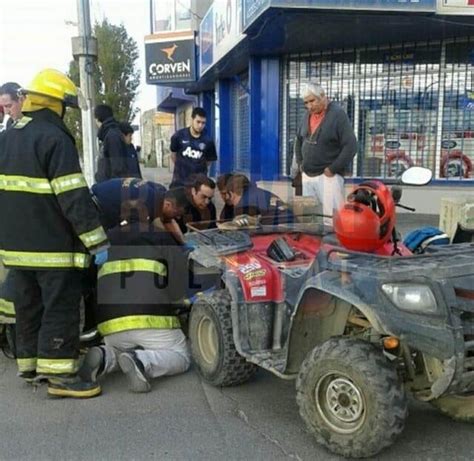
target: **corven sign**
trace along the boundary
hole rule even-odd
[[[180,37],[173,40],[168,38],[164,40],[157,39],[145,41],[146,79],[147,84],[151,84],[196,81],[195,58],[195,41],[193,36],[184,38]]]

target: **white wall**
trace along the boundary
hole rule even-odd
[[[466,197],[474,202],[474,185],[470,186],[458,187],[432,186],[414,187],[403,186],[403,194],[401,202],[403,204],[415,208],[417,213],[422,214],[433,214],[437,215],[440,213],[441,199],[449,197]],[[277,195],[285,201],[289,201],[294,196],[294,190],[288,182],[278,181],[272,182],[262,181],[257,184],[263,188],[271,191]],[[345,186],[348,194],[352,187],[352,185]],[[396,210],[400,213],[409,212],[402,209]]]

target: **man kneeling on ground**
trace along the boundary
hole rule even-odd
[[[190,365],[190,356],[186,340],[175,312],[179,302],[185,295],[185,285],[180,285],[180,280],[187,280],[186,254],[169,232],[157,229],[149,220],[145,207],[137,200],[132,200],[122,205],[122,223],[108,232],[111,244],[108,261],[100,267],[98,274],[98,298],[96,315],[99,331],[104,338],[105,345],[91,348],[85,358],[79,374],[93,381],[99,376],[121,369],[129,378],[129,387],[132,392],[149,392],[151,388],[149,379],[186,372]]]

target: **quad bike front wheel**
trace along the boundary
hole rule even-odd
[[[231,314],[231,299],[229,293],[224,290],[217,290],[211,294],[200,297],[192,307],[189,322],[189,337],[191,341],[191,348],[193,359],[201,376],[212,385],[224,387],[241,384],[249,380],[257,370],[256,366],[246,361],[237,351],[234,344]]]
[[[474,394],[467,395],[450,395],[438,398],[430,402],[440,411],[440,412],[454,420],[462,422],[474,423]]]
[[[396,437],[402,432],[407,414],[407,403],[405,391],[395,369],[388,361],[380,350],[368,342],[341,337],[331,339],[311,351],[303,362],[297,381],[297,401],[301,416],[310,432],[314,435],[317,441],[332,452],[346,457],[359,458],[373,456],[393,443]]]

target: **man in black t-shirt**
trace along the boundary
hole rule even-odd
[[[189,185],[186,189],[186,195],[188,199],[188,203],[185,208],[183,213],[177,222],[183,234],[187,232],[186,223],[203,223],[198,227],[202,230],[216,227],[216,208],[212,200],[214,196],[216,185],[214,181],[203,174],[191,176]]]
[[[207,175],[209,165],[218,158],[213,140],[204,133],[204,129],[206,124],[206,113],[203,108],[198,107],[193,109],[192,116],[192,121],[189,127],[179,130],[172,136],[170,146],[171,154],[171,158],[174,164],[173,178],[170,187],[186,186],[190,176],[196,174],[202,174]]]

